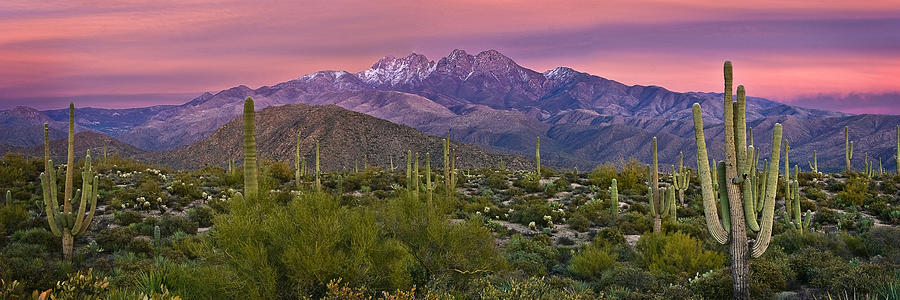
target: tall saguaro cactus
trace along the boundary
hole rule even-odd
[[[610,211],[611,217],[614,221],[616,219],[618,212],[618,196],[617,181],[614,177],[608,190],[610,197]]]
[[[258,174],[257,157],[255,135],[255,111],[253,99],[249,97],[245,100],[243,114],[243,131],[244,171],[244,197],[249,200],[253,201],[257,199],[258,195]]]
[[[652,145],[652,169],[650,170],[651,182],[651,197],[650,199],[651,213],[654,219],[653,228],[653,232],[661,232],[661,217],[663,205],[659,188],[659,172],[658,167],[657,144],[657,138],[653,136]]]
[[[299,133],[298,132],[297,138],[295,156],[294,165],[295,163],[295,183],[298,189],[301,187],[301,161],[300,163],[301,158],[300,151],[301,137]]]
[[[719,199],[728,204],[727,214],[730,218],[730,231],[726,232],[720,220],[716,205],[716,195],[712,186],[711,177],[704,172],[699,172],[706,221],[709,232],[719,243],[726,244],[730,243],[732,264],[733,294],[735,299],[749,299],[749,257],[759,257],[766,251],[771,238],[779,165],[782,130],[782,126],[779,122],[774,125],[770,164],[766,175],[762,215],[758,223],[752,195],[755,180],[751,175],[754,147],[746,145],[745,92],[743,86],[739,86],[737,92],[737,102],[732,101],[732,65],[727,60],[724,65],[725,82],[724,105],[724,117],[725,161],[719,164],[717,169],[720,188]],[[702,111],[699,103],[694,103],[693,108],[693,116],[697,153],[698,170],[709,169],[705,137],[703,133]],[[751,246],[748,242],[747,225],[760,223],[756,241]]]
[[[426,175],[425,173],[426,180],[425,189],[427,193],[427,199],[429,204],[431,204],[433,199],[433,188],[431,178],[430,156],[430,152],[426,152],[425,158],[426,162],[425,169]]]
[[[851,166],[851,160],[853,156],[853,141],[849,141],[849,133],[848,128],[846,125],[844,129],[845,141],[845,171],[848,172],[852,171]]]
[[[40,174],[44,204],[50,229],[55,236],[62,238],[62,248],[65,261],[71,262],[74,245],[74,237],[83,234],[87,229],[92,221],[97,205],[98,189],[98,177],[94,175],[91,162],[90,151],[87,151],[82,172],[82,189],[72,191],[73,186],[74,164],[74,104],[70,104],[69,116],[68,161],[62,211],[59,212],[57,180],[57,173],[53,168],[53,163],[50,159],[49,132],[48,125],[44,124],[45,164],[45,172]],[[79,202],[79,207],[76,213],[73,212],[72,202]],[[91,210],[86,211],[88,202]]]
[[[540,149],[540,141],[539,137],[536,137],[536,172],[539,179],[541,176],[541,168]]]
[[[900,125],[897,125],[896,130],[896,153],[894,158],[895,160],[897,174],[900,174]]]
[[[444,170],[443,168],[445,191],[446,196],[448,199],[451,197],[452,189],[450,179],[450,137],[448,131],[446,139],[443,140],[443,154]]]
[[[316,192],[321,192],[321,178],[320,180],[321,174],[320,164],[319,147],[319,143],[320,142],[316,141],[315,148],[315,188]]]

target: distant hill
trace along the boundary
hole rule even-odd
[[[441,137],[432,136],[406,126],[393,123],[364,114],[350,111],[334,105],[312,106],[299,104],[268,107],[256,113],[256,141],[260,157],[287,162],[293,166],[298,133],[301,138],[301,154],[311,166],[314,161],[315,142],[319,141],[321,167],[325,170],[345,169],[352,170],[357,162],[362,169],[364,163],[389,168],[391,157],[396,168],[405,168],[407,150],[420,153],[424,165],[424,154],[430,151],[433,168],[443,167]],[[198,168],[208,165],[225,167],[231,158],[237,163],[242,162],[242,119],[235,118],[217,130],[213,134],[197,143],[167,151],[147,154],[145,160],[178,168]],[[457,168],[498,167],[502,158],[510,169],[533,168],[534,162],[521,156],[491,154],[471,144],[451,142],[457,157]]]

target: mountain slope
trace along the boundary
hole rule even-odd
[[[391,159],[397,168],[405,164],[407,150],[421,153],[423,161],[425,152],[432,153],[432,163],[435,167],[442,166],[442,145],[441,138],[425,134],[412,128],[343,109],[335,105],[313,106],[299,104],[268,107],[256,113],[256,138],[259,155],[264,158],[293,163],[298,132],[301,138],[301,154],[309,163],[313,163],[316,140],[320,143],[320,163],[324,170],[344,169],[351,170],[357,163],[361,166],[366,162],[371,165],[389,167]],[[201,141],[184,147],[148,155],[147,160],[179,168],[198,168],[206,165],[225,166],[231,158],[238,163],[242,157],[242,122],[240,118],[235,118]],[[497,167],[502,157],[511,169],[533,168],[533,161],[520,156],[490,154],[473,145],[453,142],[452,147],[456,150],[457,168]]]

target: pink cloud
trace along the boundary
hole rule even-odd
[[[384,55],[402,56],[414,51],[436,59],[459,47],[472,52],[496,48],[524,66],[541,71],[562,65],[630,84],[657,85],[680,91],[720,91],[720,65],[725,58],[734,61],[738,78],[753,95],[780,100],[816,93],[880,93],[900,90],[900,82],[886,79],[900,75],[900,35],[887,29],[900,27],[899,9],[894,1],[868,1],[861,3],[828,0],[813,3],[773,1],[745,3],[694,1],[563,1],[522,3],[517,1],[252,1],[133,1],[111,4],[106,1],[80,1],[56,5],[14,0],[0,2],[0,101],[90,95],[129,94],[188,94],[219,90],[242,84],[253,86],[270,85],[322,69],[361,71]]]

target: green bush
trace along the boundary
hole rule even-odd
[[[602,248],[590,245],[578,252],[571,260],[569,271],[577,276],[581,278],[592,280],[599,280],[604,271],[608,270],[616,265],[616,255],[609,246],[603,247]]]
[[[116,224],[123,226],[127,226],[134,223],[138,223],[142,221],[143,217],[136,211],[127,210],[125,211],[115,212],[115,220]]]
[[[545,235],[538,235],[530,239],[516,233],[509,241],[504,252],[504,256],[513,268],[520,270],[529,275],[541,276],[546,274],[548,269],[555,264],[558,257],[558,252],[553,246],[551,240]]]
[[[199,227],[208,227],[212,226],[212,221],[214,213],[212,208],[205,206],[199,206],[189,209],[187,213],[190,220],[191,221],[198,224]]]
[[[11,237],[11,241],[14,242],[36,245],[42,247],[42,251],[57,252],[61,251],[61,240],[49,231],[43,228],[32,228],[32,229],[16,231]]]
[[[647,291],[656,288],[657,284],[656,278],[648,272],[641,269],[626,265],[623,264],[610,269],[603,273],[599,284],[607,289],[607,290],[621,288],[636,291]]]
[[[160,229],[160,233],[164,236],[169,236],[179,231],[188,234],[194,234],[197,232],[198,224],[185,217],[172,215],[167,214],[162,217],[157,224]]]
[[[636,246],[639,262],[652,273],[659,277],[673,278],[677,280],[686,279],[696,274],[721,267],[725,261],[725,257],[721,253],[704,249],[702,242],[684,233],[677,232],[669,234],[657,233],[645,234],[638,241]]]
[[[139,234],[136,230],[129,227],[118,227],[101,231],[97,234],[96,241],[101,248],[112,251],[125,249],[130,243],[133,238]]]
[[[505,190],[509,188],[509,183],[504,173],[498,172],[490,172],[485,179],[485,183],[491,188],[495,190]]]

